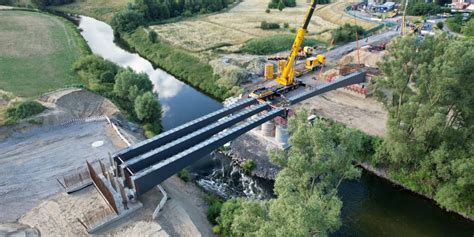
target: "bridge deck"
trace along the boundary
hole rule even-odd
[[[271,109],[270,104],[260,104],[233,115],[222,119],[212,124],[162,146],[158,148],[129,160],[120,165],[122,172],[124,167],[128,167],[131,172],[135,173],[141,170],[157,163],[167,158],[193,146],[230,127],[244,120],[265,110]]]

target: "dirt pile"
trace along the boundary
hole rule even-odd
[[[53,109],[39,116],[43,119],[43,123],[48,124],[60,122],[74,119],[78,119],[105,115],[111,117],[119,113],[118,108],[111,102],[107,99],[99,95],[83,89],[71,88],[48,93],[42,96],[38,99],[48,107]]]
[[[360,59],[360,63],[365,65],[369,67],[373,67],[378,68],[377,63],[382,60],[383,56],[385,55],[385,51],[374,52],[370,52],[366,50],[361,49],[358,53],[357,50],[350,53],[346,55],[339,60],[337,64],[339,65],[354,64],[358,64]]]

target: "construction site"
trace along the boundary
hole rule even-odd
[[[264,55],[241,53],[242,44],[257,37],[270,36],[274,33],[255,28],[267,6],[267,1],[242,1],[228,11],[152,26],[146,30],[155,32],[175,47],[187,50],[206,59],[216,75],[238,75],[240,96],[226,99],[218,109],[210,112],[179,111],[183,114],[190,113],[186,122],[174,127],[164,129],[160,134],[147,138],[139,125],[129,121],[109,99],[83,88],[65,88],[43,94],[36,101],[46,108],[43,112],[14,124],[0,126],[0,211],[0,236],[72,236],[99,235],[122,236],[223,236],[213,228],[219,224],[209,222],[210,195],[205,189],[176,175],[216,153],[227,154],[240,166],[248,160],[255,163],[252,172],[239,171],[262,179],[275,180],[280,168],[269,161],[268,153],[273,150],[288,151],[291,147],[289,142],[288,121],[301,107],[309,112],[308,122],[312,123],[317,118],[329,119],[376,137],[384,137],[387,133],[386,121],[389,115],[383,104],[374,97],[376,81],[384,76],[377,65],[384,57],[393,39],[401,35],[420,34],[424,27],[407,24],[404,12],[401,20],[391,24],[381,23],[372,17],[388,18],[397,17],[399,4],[359,5],[346,1],[338,1],[329,5],[316,6],[317,1],[297,1],[297,6],[281,14],[271,13],[268,17],[277,22],[290,21],[289,27],[295,29],[292,47],[280,52]],[[175,79],[136,54],[124,50],[102,54],[92,40],[86,40],[93,52],[117,65],[148,74],[160,96],[171,94],[175,97],[182,95],[183,85],[175,91],[159,91],[160,75]],[[356,41],[334,44],[330,32],[349,20],[366,29],[381,28],[362,38],[356,33]],[[304,45],[304,37],[331,42],[321,47]],[[166,98],[171,101],[163,106],[163,118],[171,120],[172,99]],[[186,96],[208,97],[204,93],[189,87]],[[184,101],[199,110],[206,105],[191,101]],[[81,24],[82,35],[89,34],[92,30]],[[0,105],[12,103],[3,96],[0,100]],[[100,37],[113,39],[112,32]],[[234,18],[244,18],[243,22],[236,22]],[[156,97],[165,103],[165,97]]]

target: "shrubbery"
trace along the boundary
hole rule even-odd
[[[262,21],[260,25],[260,28],[265,30],[274,29],[279,29],[280,27],[281,26],[277,23],[270,22],[264,21]]]
[[[241,165],[242,170],[246,173],[247,173],[247,174],[251,172],[255,167],[256,166],[254,161],[252,160],[245,160]]]
[[[241,50],[246,53],[261,55],[275,53],[290,49],[294,41],[294,35],[286,34],[282,34],[280,35],[275,35],[267,37],[258,38],[252,39],[248,41],[242,46]],[[316,40],[307,38],[303,42],[303,46],[315,46],[323,44]]]
[[[351,25],[347,23],[343,25],[332,31],[332,36],[335,43],[342,43],[354,41],[356,40],[356,32],[358,35],[360,39],[364,33],[364,29],[360,26],[356,25]]]
[[[296,0],[270,0],[272,1],[268,4],[268,8],[272,8],[277,9],[277,8],[281,10],[282,9],[285,7],[295,7],[296,5]]]
[[[407,14],[409,15],[418,16],[429,15],[433,15],[444,12],[448,11],[449,13],[449,9],[447,9],[443,8],[435,3],[428,3],[424,1],[417,1],[413,2],[410,2],[410,3],[407,8]]]
[[[459,33],[461,32],[463,20],[462,19],[462,15],[460,14],[458,14],[454,17],[450,18],[446,20],[446,24],[451,31]]]
[[[35,101],[28,101],[30,100],[26,101],[19,102],[9,106],[6,111],[7,124],[8,123],[14,123],[19,120],[27,118],[40,113],[45,110],[45,107],[39,103]]]
[[[209,207],[208,206],[207,216],[208,220],[214,225],[218,224],[218,218],[221,212],[221,210],[224,200],[212,194],[207,196],[206,201]]]
[[[183,169],[177,173],[177,176],[185,182],[188,182],[190,180],[190,176],[188,171],[187,169]]]

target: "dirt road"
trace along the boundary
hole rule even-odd
[[[45,127],[34,129],[25,133],[17,133],[0,143],[0,209],[2,213],[0,217],[0,222],[9,222],[14,221],[27,211],[36,206],[39,201],[49,197],[63,190],[56,179],[80,167],[84,167],[85,160],[91,161],[108,157],[108,152],[114,152],[116,149],[106,134],[107,122],[91,122],[59,127]],[[104,145],[97,147],[92,147],[92,143],[102,141]]]

